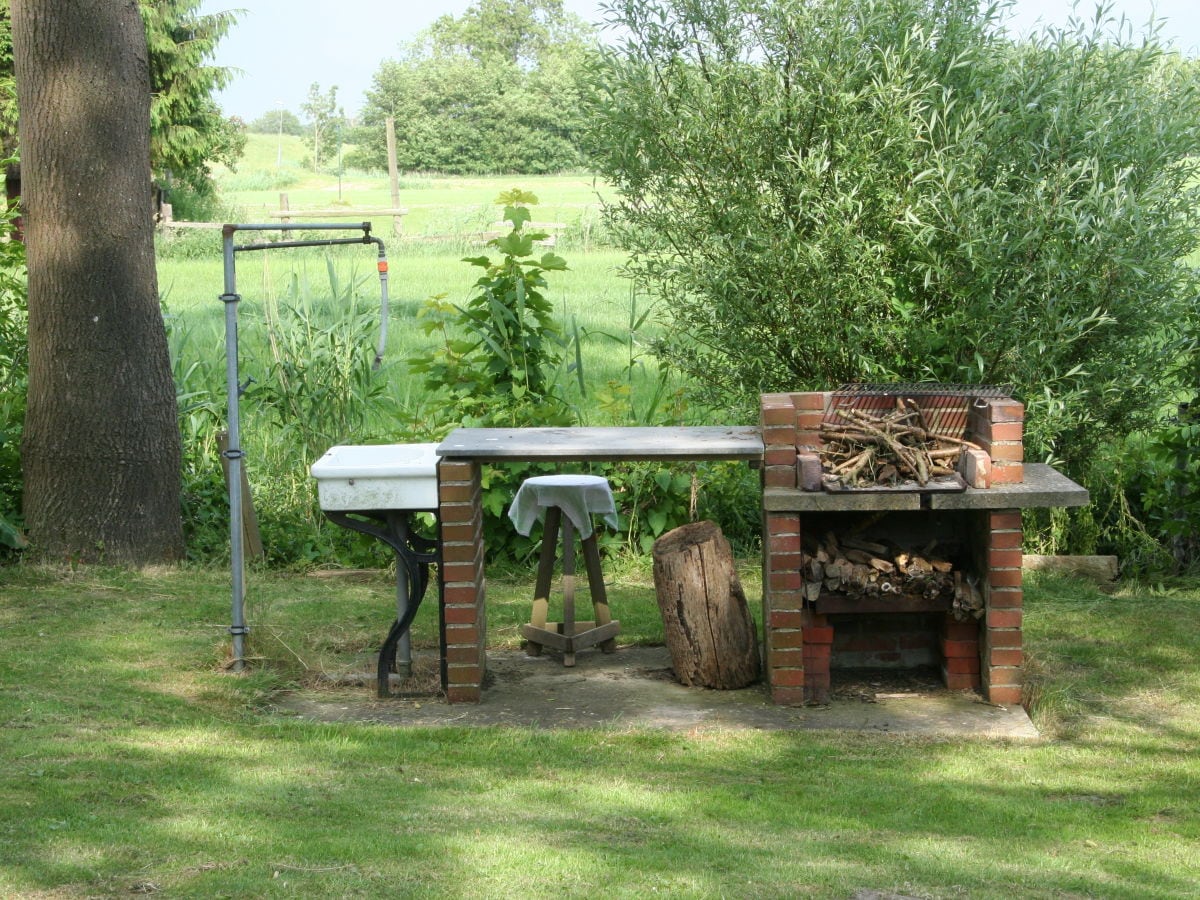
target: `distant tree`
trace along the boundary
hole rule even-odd
[[[246,126],[249,133],[274,135],[281,133],[294,136],[301,136],[306,132],[299,118],[291,110],[281,109],[265,111]]]
[[[386,166],[384,119],[396,118],[398,162],[403,169],[427,169],[459,174],[483,172],[544,173],[580,166],[579,135],[582,128],[578,79],[596,45],[594,33],[581,19],[564,13],[558,0],[480,0],[459,17],[443,16],[403,50],[399,59],[385,61],[376,73],[359,128],[350,137],[356,148],[352,162],[365,168]]]
[[[339,122],[336,96],[338,88],[335,84],[326,91],[322,92],[319,84],[314,82],[310,87],[308,96],[301,108],[307,122],[313,150],[313,167],[318,170],[321,165],[322,144]]]
[[[499,60],[515,65],[533,68],[539,64],[543,53],[557,40],[566,20],[561,0],[477,0],[459,18],[444,14],[428,28],[428,39],[441,53],[464,54],[477,61]]]
[[[216,46],[236,21],[235,12],[200,14],[201,0],[137,0],[148,45],[148,64],[150,72],[152,169],[156,178],[165,184],[181,182],[202,193],[208,191],[208,166],[212,163],[235,164],[245,145],[244,131],[236,120],[224,117],[211,95],[226,85],[233,75],[228,69],[211,65]],[[16,149],[17,121],[16,92],[11,53],[4,50],[11,47],[10,0],[0,0],[0,138],[8,156]]]
[[[214,93],[227,85],[233,75],[229,69],[210,65],[217,45],[236,21],[234,12],[198,13],[202,0],[140,0],[139,6],[145,27],[149,54],[151,92],[151,160],[155,177],[166,183],[180,181],[202,194],[208,188],[209,164],[218,163],[234,166],[245,148],[245,129],[240,120],[225,117],[213,98]]]
[[[20,119],[28,275],[28,401],[22,447],[25,521],[36,553],[46,558],[140,564],[180,559],[182,552],[180,441],[174,388],[157,288],[150,203],[150,81],[146,38],[136,5],[128,0],[74,0],[67,15],[58,0],[12,0],[12,24]]]

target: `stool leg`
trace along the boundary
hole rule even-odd
[[[563,634],[569,639],[575,636],[575,563],[574,528],[569,516],[562,521],[563,549]],[[568,639],[568,651],[564,653],[564,666],[575,666],[574,644]]]
[[[540,555],[531,614],[531,626],[545,630],[548,614],[548,602],[557,552],[557,545],[561,515],[561,510],[557,507],[549,507],[546,512],[543,534],[543,544]],[[529,655],[536,656],[541,655],[542,645],[533,641],[526,641],[526,651]]]
[[[606,593],[596,539],[594,534],[582,542],[582,546],[596,624],[598,626],[610,623],[612,621]],[[610,638],[598,644],[603,653],[614,653],[616,648],[615,639]]]

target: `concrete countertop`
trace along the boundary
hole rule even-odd
[[[759,464],[765,451],[758,426],[652,427],[458,428],[435,451],[443,458],[488,460],[561,461],[679,460],[740,460]]]
[[[767,488],[764,492],[764,508],[769,511],[823,511],[827,512],[889,510],[966,510],[1085,506],[1091,501],[1087,490],[1046,464],[1026,463],[1024,467],[1024,482],[1017,484],[1003,484],[987,489],[968,489],[958,492],[921,493],[917,491],[877,492],[838,492],[808,491],[784,488]]]

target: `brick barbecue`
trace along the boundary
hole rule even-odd
[[[1023,447],[1024,407],[997,389],[926,384],[897,386],[844,386],[835,391],[763,394],[762,399],[764,543],[764,642],[771,699],[780,704],[824,703],[829,697],[832,676],[841,669],[938,667],[948,688],[979,691],[992,704],[1020,704],[1022,687],[1022,507],[1086,505],[1087,492],[1048,466],[1025,463]],[[907,412],[928,431],[963,449],[954,474],[935,483],[904,482],[863,489],[841,489],[820,466],[832,426],[898,409]],[[844,587],[837,567],[825,578],[820,565],[829,558],[828,549],[846,543],[933,558],[943,580],[933,587],[911,589],[903,579],[889,575],[876,582],[877,570],[851,588]],[[888,560],[873,559],[880,571],[892,565]],[[974,606],[959,607],[962,597],[974,598]]]

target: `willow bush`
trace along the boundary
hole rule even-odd
[[[1059,462],[1081,479],[1104,437],[1152,423],[1172,386],[1161,363],[1200,279],[1182,260],[1197,248],[1199,205],[1200,74],[1156,41],[1109,33],[1105,17],[1018,43],[1006,37],[998,8],[982,9],[971,0],[612,0],[607,9],[621,36],[598,68],[590,94],[592,158],[621,194],[609,210],[613,226],[633,253],[629,272],[669,313],[670,327],[657,352],[735,414],[750,419],[762,391],[821,389],[849,380],[915,380],[1010,384],[1028,409],[1027,454]]]

